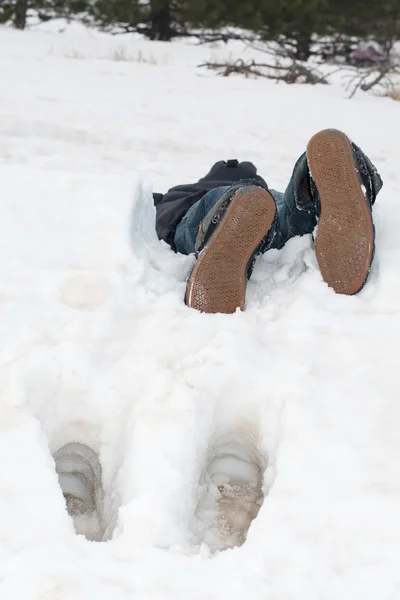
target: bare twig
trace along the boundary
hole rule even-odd
[[[400,75],[400,61],[395,57],[390,57],[387,61],[377,65],[373,65],[367,68],[347,65],[342,67],[341,71],[344,72],[344,79],[348,80],[346,84],[346,90],[350,92],[349,98],[353,98],[358,90],[367,91],[382,89],[386,91],[393,88],[396,77]]]
[[[207,62],[198,66],[217,71],[221,75],[226,77],[232,74],[240,74],[246,77],[252,76],[259,77],[263,77],[279,81],[283,81],[289,84],[296,83],[306,83],[310,84],[327,83],[326,78],[320,73],[306,65],[293,60],[290,64],[283,65],[277,60],[275,64],[269,63],[259,63],[253,60],[246,62],[240,59],[234,62],[224,62],[220,63],[214,62]]]

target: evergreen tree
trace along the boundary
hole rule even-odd
[[[83,13],[87,13],[90,7],[96,0],[0,0],[0,23],[12,22],[16,28],[23,29],[26,27],[27,19],[30,13],[34,13],[36,17],[43,21],[61,17],[70,18],[76,14]]]
[[[308,60],[311,52],[311,43],[313,34],[322,34],[326,32],[328,28],[328,23],[326,18],[328,7],[328,0],[278,0],[275,2],[267,1],[263,11],[263,26],[262,33],[264,38],[279,40],[284,44],[290,55],[299,60]]]
[[[400,40],[400,0],[352,0],[351,2],[343,0],[330,0],[329,19],[334,30],[349,36],[354,36],[363,39],[370,39],[378,42],[384,50],[390,50],[393,44],[396,40]]]
[[[185,14],[189,23],[193,26],[213,29],[228,26],[233,26],[242,27],[251,30],[257,30],[262,24],[262,16],[261,9],[266,0],[188,0],[184,8]]]
[[[108,30],[141,33],[153,40],[168,41],[177,36],[189,34],[193,28],[217,30],[227,26],[233,26],[253,32],[260,38],[266,40],[278,40],[290,55],[301,60],[307,60],[310,54],[312,35],[334,33],[366,39],[375,39],[387,50],[392,47],[394,40],[400,39],[400,0],[0,0],[0,22],[11,22],[19,29],[25,28],[27,17],[32,10],[42,21],[57,17],[77,17]]]
[[[168,41],[175,37],[183,34],[186,29],[186,23],[184,7],[183,3],[178,0],[98,0],[94,5],[91,12],[96,24],[105,29],[119,29],[123,31],[129,31],[142,33],[152,40]]]
[[[19,29],[24,29],[26,24],[27,12],[29,8],[29,0],[3,0],[0,5],[0,23],[13,22],[14,26]]]

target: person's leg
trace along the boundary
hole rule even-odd
[[[258,185],[252,185],[245,181],[229,187],[217,188],[207,194],[190,209],[177,228],[174,240],[177,250],[184,253],[198,252],[198,259],[188,280],[185,299],[187,305],[202,312],[217,313],[231,313],[244,306],[246,285],[255,257],[271,245],[277,229],[276,208],[273,197],[265,188]]]
[[[366,283],[374,256],[375,232],[372,217],[372,206],[379,191],[382,186],[382,182],[371,162],[342,132],[335,130],[327,130],[317,133],[309,142],[307,148],[307,158],[312,180],[311,188],[315,199],[318,218],[318,227],[315,238],[316,255],[324,281],[338,293],[353,295],[360,291]]]
[[[211,233],[219,222],[220,218],[236,191],[245,186],[255,186],[263,188],[269,191],[267,185],[252,179],[240,180],[230,186],[223,186],[215,188],[207,193],[189,209],[175,230],[174,243],[176,251],[183,254],[189,254],[198,252],[200,247],[203,243],[207,232]]]
[[[316,253],[324,280],[338,293],[353,294],[360,290],[367,279],[374,252],[374,231],[370,209],[383,184],[375,168],[364,153],[342,133],[335,130],[326,130],[316,134],[308,144],[307,151],[298,159],[285,194],[264,188],[259,182],[242,181],[231,187],[216,188],[207,194],[191,208],[176,229],[175,242],[177,250],[186,254],[198,252],[200,256],[190,276],[186,293],[186,304],[204,312],[233,312],[244,305],[246,280],[250,275],[255,256],[272,248],[281,248],[291,237],[312,233],[318,223],[316,238]]]
[[[190,254],[196,252],[196,242],[201,224],[206,215],[210,212],[226,191],[230,190],[230,186],[222,186],[214,189],[208,192],[195,204],[191,207],[178,225],[175,232],[174,241],[176,251],[183,254]]]
[[[280,249],[285,245],[287,241],[293,237],[312,233],[316,227],[317,221],[317,213],[314,201],[311,194],[309,169],[308,168],[306,153],[303,153],[297,161],[295,165],[288,185],[284,193],[271,189],[270,191],[274,198],[276,203],[279,222],[279,234],[276,236],[272,247]]]
[[[291,179],[284,195],[271,191],[277,203],[280,228],[280,234],[275,239],[272,247],[281,248],[291,237],[312,233],[318,223],[315,238],[316,254],[323,278],[337,293],[354,294],[361,290],[367,279],[374,254],[374,229],[372,219],[372,206],[382,186],[382,181],[374,166],[365,154],[341,132],[336,130],[325,130],[316,134],[309,142],[306,153],[301,156],[295,165]]]

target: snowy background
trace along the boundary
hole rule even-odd
[[[341,85],[309,87],[233,77],[223,78],[196,67],[206,59],[247,56],[239,44],[198,47],[190,42],[166,44],[104,35],[76,27],[59,34],[52,24],[21,33],[0,27],[0,202],[0,599],[5,600],[240,600],[399,600],[400,591],[400,405],[399,333],[400,329],[400,103],[361,93],[349,101]],[[294,239],[281,251],[272,251],[258,260],[247,294],[247,311],[230,315],[203,315],[184,307],[185,279],[193,259],[176,255],[156,239],[151,193],[200,178],[218,159],[253,160],[272,188],[285,189],[295,161],[313,133],[326,126],[342,129],[367,152],[385,181],[376,205],[377,253],[368,286],[356,297],[336,296],[321,279],[309,236]],[[264,501],[242,547],[224,550],[225,533],[209,508],[214,491],[209,470],[215,448],[226,440],[257,455]],[[71,440],[87,444],[99,454],[103,469],[104,503],[104,542],[89,541],[75,532],[58,485],[52,453]]]

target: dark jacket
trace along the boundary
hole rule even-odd
[[[229,186],[241,180],[251,180],[265,186],[265,181],[258,175],[255,165],[250,162],[242,162],[240,163],[236,160],[229,160],[216,162],[208,174],[197,182],[193,184],[179,185],[172,188],[165,194],[154,193],[153,197],[156,208],[156,230],[159,238],[165,240],[174,250],[174,237],[176,228],[188,210],[209,191],[215,188],[223,186]]]

